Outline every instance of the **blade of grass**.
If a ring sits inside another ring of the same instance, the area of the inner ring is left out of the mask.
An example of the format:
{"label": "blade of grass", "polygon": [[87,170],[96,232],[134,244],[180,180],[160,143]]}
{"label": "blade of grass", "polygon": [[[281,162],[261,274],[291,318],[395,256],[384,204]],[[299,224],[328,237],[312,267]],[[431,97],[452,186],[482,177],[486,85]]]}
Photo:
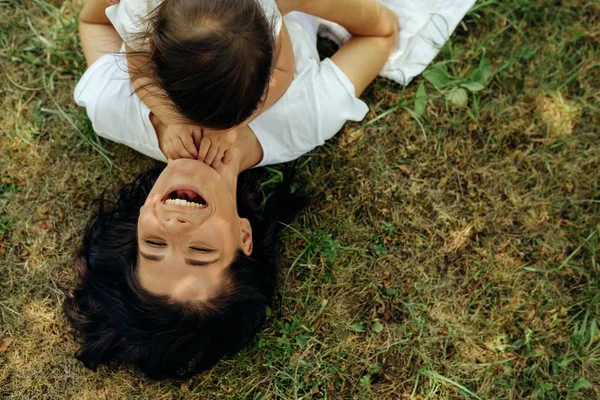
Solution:
{"label": "blade of grass", "polygon": [[558,270],[560,270],[568,264],[572,258],[576,256],[581,249],[582,249],[584,245],[596,235],[597,231],[595,228],[582,243],[565,259],[557,269]]}
{"label": "blade of grass", "polygon": [[451,379],[439,374],[434,371],[426,369],[421,369],[418,373],[427,377],[437,383],[444,383],[454,387],[471,396],[479,400],[483,400],[469,389],[466,387],[458,383]]}
{"label": "blade of grass", "polygon": [[103,157],[108,164],[111,169],[113,167],[119,170],[121,169],[113,163],[109,156],[113,154],[109,152],[100,145],[91,140],[88,136],[84,134],[56,100],[53,95],[50,91],[48,87],[45,74],[42,75],[43,81],[43,86],[48,98],[50,99],[56,108],[55,110],[43,108],[42,111],[50,113],[55,113],[67,121],[73,128],[78,135]]}

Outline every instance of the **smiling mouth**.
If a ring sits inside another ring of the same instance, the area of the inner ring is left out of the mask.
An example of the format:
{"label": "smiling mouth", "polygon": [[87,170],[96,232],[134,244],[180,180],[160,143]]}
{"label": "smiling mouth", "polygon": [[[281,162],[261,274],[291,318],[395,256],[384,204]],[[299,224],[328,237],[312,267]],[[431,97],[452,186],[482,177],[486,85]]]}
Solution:
{"label": "smiling mouth", "polygon": [[207,202],[195,189],[189,188],[174,187],[169,190],[167,194],[163,200],[165,204],[170,205],[174,205],[200,209],[205,208],[208,206]]}

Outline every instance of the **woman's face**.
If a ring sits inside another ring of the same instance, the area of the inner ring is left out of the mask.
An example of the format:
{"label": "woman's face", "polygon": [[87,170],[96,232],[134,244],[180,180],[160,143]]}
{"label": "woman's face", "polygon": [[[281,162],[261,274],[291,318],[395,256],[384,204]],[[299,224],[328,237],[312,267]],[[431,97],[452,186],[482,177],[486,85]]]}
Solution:
{"label": "woman's face", "polygon": [[197,160],[179,159],[170,162],[157,180],[140,211],[138,222],[138,277],[143,288],[154,294],[167,295],[180,301],[206,300],[218,294],[222,284],[222,273],[232,262],[236,253],[240,250],[249,256],[252,250],[252,236],[249,221],[238,216],[236,205],[236,175],[218,171]]}

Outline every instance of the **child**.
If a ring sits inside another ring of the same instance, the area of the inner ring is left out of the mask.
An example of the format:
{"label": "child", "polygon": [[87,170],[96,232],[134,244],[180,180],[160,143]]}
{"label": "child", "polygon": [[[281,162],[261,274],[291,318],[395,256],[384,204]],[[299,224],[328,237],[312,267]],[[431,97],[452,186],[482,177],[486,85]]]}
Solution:
{"label": "child", "polygon": [[235,140],[237,129],[247,124],[281,97],[291,82],[294,71],[294,58],[288,33],[275,0],[123,0],[106,9],[106,14],[124,41],[131,79],[137,94],[159,120],[168,126],[160,144],[161,149],[168,158],[197,158],[215,167],[221,160],[226,164],[231,159],[228,150]]}
{"label": "child", "polygon": [[[337,0],[324,3],[318,0],[278,0],[288,25],[295,62],[293,80],[280,100],[239,131],[250,129],[258,138],[263,148],[263,157],[260,166],[290,161],[320,145],[337,133],[347,120],[361,121],[369,108],[357,98],[376,76],[388,58],[391,46],[395,46],[398,34],[398,15],[376,0]],[[74,97],[77,104],[85,107],[94,129],[99,136],[125,145],[155,159],[166,162],[168,157],[161,147],[169,125],[157,118],[138,96],[132,96],[133,88],[128,75],[127,60],[116,53],[121,45],[119,36],[104,12],[107,4],[97,0],[87,0],[80,14],[80,33],[83,52],[90,67],[75,88]],[[335,63],[328,59],[321,60],[316,47],[319,20],[306,14],[312,14],[344,25],[355,37],[335,54]],[[310,30],[296,22],[300,19],[310,21]],[[304,16],[300,18],[296,13],[286,11],[301,11]]]}

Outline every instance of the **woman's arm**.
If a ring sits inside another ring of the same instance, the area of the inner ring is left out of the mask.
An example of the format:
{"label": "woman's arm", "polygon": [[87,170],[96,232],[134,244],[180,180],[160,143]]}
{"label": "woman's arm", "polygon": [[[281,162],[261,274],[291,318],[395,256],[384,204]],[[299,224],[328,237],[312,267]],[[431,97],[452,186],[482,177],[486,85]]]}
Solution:
{"label": "woman's arm", "polygon": [[398,18],[396,14],[378,0],[276,0],[282,14],[294,11],[299,11],[334,22],[339,24],[349,31],[353,36],[378,36],[383,37],[397,34],[399,29]]}
{"label": "woman's arm", "polygon": [[330,58],[344,73],[354,85],[356,95],[359,96],[380,72],[397,43],[399,28],[398,16],[394,12],[377,0],[278,0],[282,2],[291,2],[288,7],[338,23],[349,31],[354,36]]}

